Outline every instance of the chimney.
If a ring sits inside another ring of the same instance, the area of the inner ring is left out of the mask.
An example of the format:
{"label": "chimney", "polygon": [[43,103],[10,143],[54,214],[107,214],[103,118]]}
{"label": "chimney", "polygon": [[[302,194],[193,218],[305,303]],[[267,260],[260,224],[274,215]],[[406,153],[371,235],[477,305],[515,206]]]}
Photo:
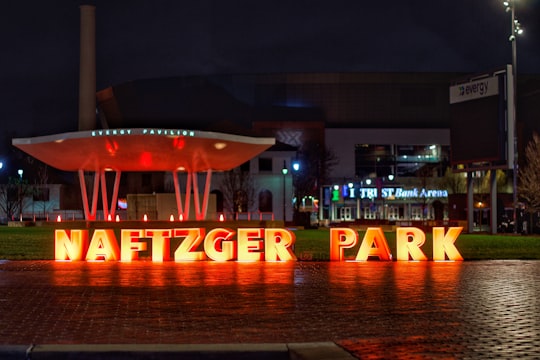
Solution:
{"label": "chimney", "polygon": [[96,121],[96,72],[95,49],[95,6],[91,5],[80,5],[80,63],[79,86],[79,114],[78,123],[79,131],[91,130],[95,129]]}

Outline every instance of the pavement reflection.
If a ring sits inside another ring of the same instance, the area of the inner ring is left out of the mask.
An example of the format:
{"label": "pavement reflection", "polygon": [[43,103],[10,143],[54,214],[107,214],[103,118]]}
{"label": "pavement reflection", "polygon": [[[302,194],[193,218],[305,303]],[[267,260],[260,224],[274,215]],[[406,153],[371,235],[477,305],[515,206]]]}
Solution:
{"label": "pavement reflection", "polygon": [[156,263],[141,261],[130,263],[113,262],[107,263],[36,261],[0,262],[0,324],[0,344],[47,344],[150,344],[257,343],[335,341],[361,358],[370,358],[367,354],[387,354],[383,357],[428,353],[450,358],[466,357],[469,353],[505,355],[507,351],[536,355],[539,347],[540,318],[538,305],[540,262],[529,261],[437,262],[332,262],[248,263],[228,262]]}

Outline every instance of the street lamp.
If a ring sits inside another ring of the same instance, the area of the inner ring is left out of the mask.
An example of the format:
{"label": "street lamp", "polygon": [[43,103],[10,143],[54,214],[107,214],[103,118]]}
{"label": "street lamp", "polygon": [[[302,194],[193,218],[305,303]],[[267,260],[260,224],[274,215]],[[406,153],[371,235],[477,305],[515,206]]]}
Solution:
{"label": "street lamp", "polygon": [[298,216],[300,204],[299,194],[298,187],[299,183],[298,181],[299,177],[300,163],[297,159],[292,164],[292,169],[294,192],[294,198],[293,202],[294,208],[293,206],[294,211],[293,216],[293,221],[297,222],[298,220]]}
{"label": "street lamp", "polygon": [[505,7],[505,11],[511,13],[511,33],[509,37],[512,47],[512,73],[513,95],[513,102],[511,112],[512,112],[513,134],[513,209],[514,231],[517,234],[517,205],[518,201],[517,186],[518,164],[517,130],[516,112],[517,90],[517,46],[516,35],[521,35],[523,32],[521,25],[515,16],[515,6],[516,0],[507,0],[502,2]]}
{"label": "street lamp", "polygon": [[282,171],[283,177],[283,220],[285,224],[286,218],[286,175],[288,174],[288,170],[286,166],[286,162],[284,159]]}
{"label": "street lamp", "polygon": [[22,217],[23,219],[22,212],[23,210],[22,207],[23,202],[22,185],[23,170],[18,168],[18,174],[20,178],[19,180],[18,191],[19,212],[19,219],[22,223]]}

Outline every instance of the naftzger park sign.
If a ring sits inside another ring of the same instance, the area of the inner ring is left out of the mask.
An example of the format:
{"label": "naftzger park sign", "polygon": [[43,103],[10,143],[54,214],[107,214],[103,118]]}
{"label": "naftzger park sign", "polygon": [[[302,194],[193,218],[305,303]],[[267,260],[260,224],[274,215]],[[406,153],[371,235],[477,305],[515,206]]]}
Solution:
{"label": "naftzger park sign", "polygon": [[[212,229],[207,234],[204,228],[175,228],[173,229],[121,229],[119,243],[113,229],[95,229],[90,239],[88,230],[63,230],[59,229],[55,231],[55,259],[59,261],[71,260],[88,261],[115,261],[130,262],[139,259],[139,253],[150,250],[152,262],[174,261],[178,262],[211,260],[218,261],[297,261],[294,251],[295,235],[291,230],[276,228],[240,228],[235,231],[225,228]],[[425,261],[429,259],[421,248],[427,238],[421,229],[413,227],[398,227],[396,231],[396,259],[402,261]],[[433,227],[432,232],[433,261],[456,261],[464,260],[454,244],[462,230],[462,227],[451,227],[445,232],[445,227]],[[377,227],[370,227],[366,231],[354,260],[365,261],[376,258],[383,261],[392,261],[393,257],[382,229]],[[330,228],[330,261],[345,261],[344,250],[358,244],[358,232],[350,228]],[[171,250],[171,238],[178,246]]]}

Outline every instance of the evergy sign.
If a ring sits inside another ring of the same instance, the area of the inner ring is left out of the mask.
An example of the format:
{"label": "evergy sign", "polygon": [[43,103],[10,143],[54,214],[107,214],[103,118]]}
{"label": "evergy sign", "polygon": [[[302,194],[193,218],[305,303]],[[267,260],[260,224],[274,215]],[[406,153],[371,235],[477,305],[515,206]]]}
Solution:
{"label": "evergy sign", "polygon": [[[236,230],[221,228],[212,229],[207,234],[205,228],[175,228],[173,229],[120,229],[120,241],[117,241],[115,233],[112,229],[95,229],[90,239],[88,229],[55,230],[55,259],[61,261],[69,260],[102,261],[117,261],[130,262],[139,258],[139,253],[150,250],[152,262],[159,262],[173,260],[178,262],[207,260],[222,261],[297,261],[294,251],[295,237],[293,232],[287,229],[273,228],[240,228]],[[396,231],[396,242],[397,260],[407,261],[411,260],[420,261],[429,260],[421,248],[427,238],[421,229],[413,227],[398,227]],[[385,261],[393,260],[386,238],[381,228],[373,227],[366,230],[355,258],[356,261],[364,261],[374,258]],[[450,227],[446,232],[444,227],[433,227],[433,261],[464,260],[454,244],[461,231],[462,227]],[[350,228],[331,228],[330,233],[330,261],[345,261],[344,249],[353,247],[358,244],[358,232]]]}
{"label": "evergy sign", "polygon": [[499,93],[499,78],[496,76],[473,81],[466,83],[455,85],[450,87],[450,104],[452,104],[481,98],[496,95]]}

